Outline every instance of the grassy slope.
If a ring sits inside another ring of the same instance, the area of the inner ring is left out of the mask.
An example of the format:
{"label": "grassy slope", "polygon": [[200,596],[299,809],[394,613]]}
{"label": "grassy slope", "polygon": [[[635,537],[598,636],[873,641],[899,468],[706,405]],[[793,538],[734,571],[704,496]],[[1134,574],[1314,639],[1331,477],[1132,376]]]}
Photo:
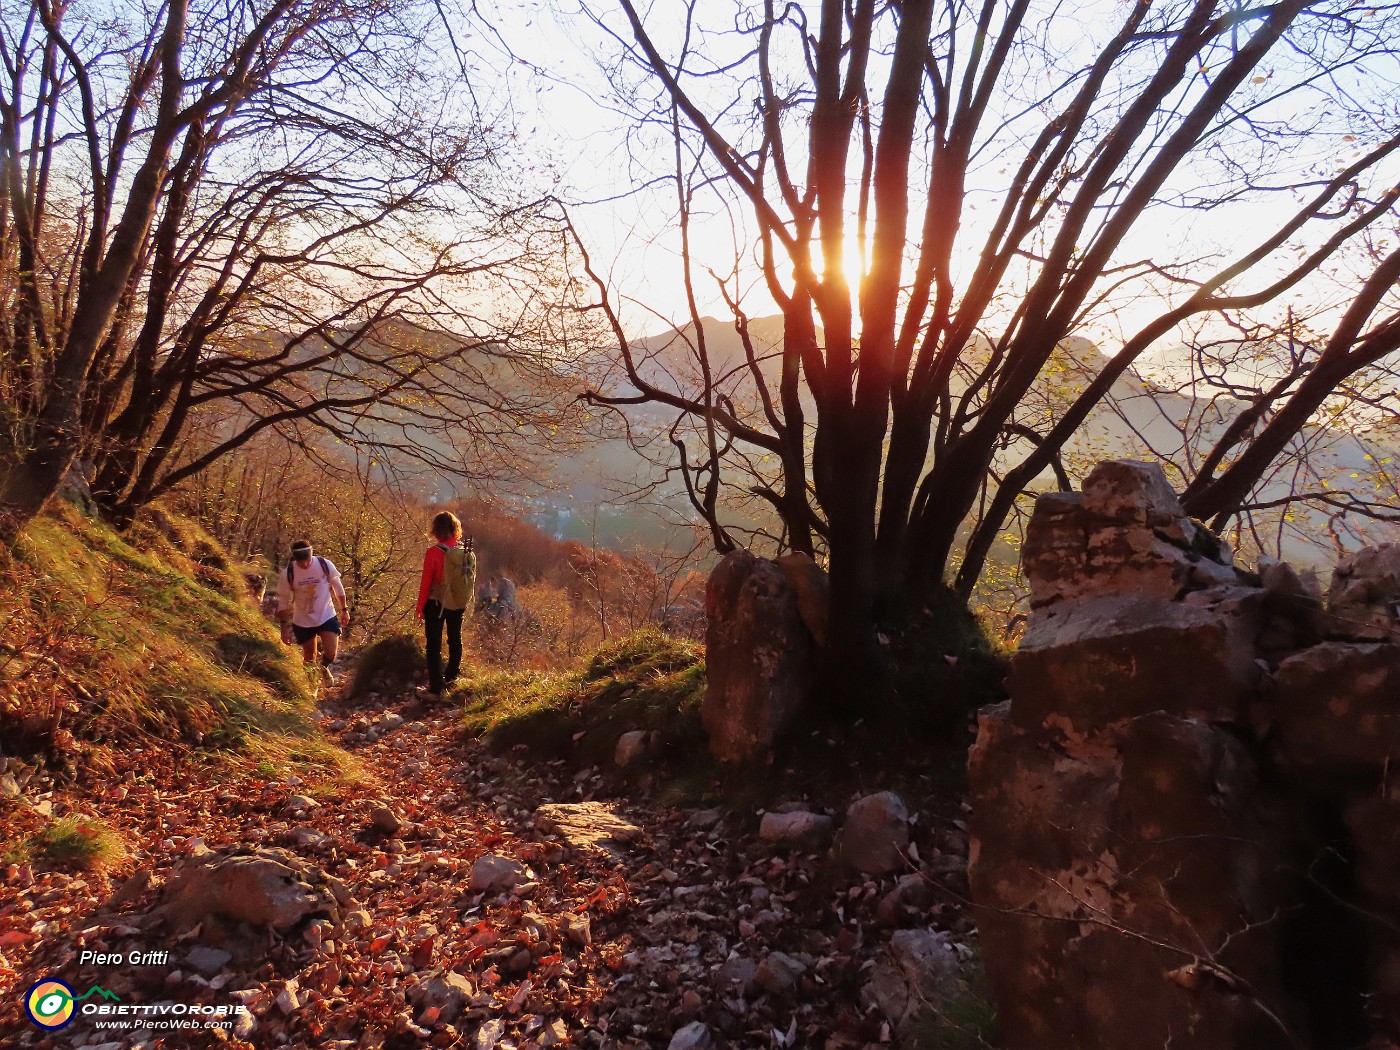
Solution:
{"label": "grassy slope", "polygon": [[52,514],[32,524],[8,564],[0,565],[0,722],[39,743],[52,742],[56,716],[61,736],[121,742],[150,735],[207,748],[242,747],[252,736],[294,738],[309,736],[312,693],[300,663],[246,596],[241,575],[199,527],[159,512],[123,536],[61,503]]}

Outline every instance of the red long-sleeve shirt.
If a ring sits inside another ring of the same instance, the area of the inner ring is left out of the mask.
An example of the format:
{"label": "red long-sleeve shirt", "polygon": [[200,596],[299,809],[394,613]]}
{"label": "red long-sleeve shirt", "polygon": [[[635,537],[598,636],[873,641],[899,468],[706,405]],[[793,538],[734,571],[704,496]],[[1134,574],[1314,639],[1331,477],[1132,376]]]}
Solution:
{"label": "red long-sleeve shirt", "polygon": [[[426,602],[432,595],[434,590],[443,579],[445,566],[445,552],[435,544],[426,549],[416,609],[416,616],[422,618]],[[445,546],[456,547],[456,540],[442,541]]]}

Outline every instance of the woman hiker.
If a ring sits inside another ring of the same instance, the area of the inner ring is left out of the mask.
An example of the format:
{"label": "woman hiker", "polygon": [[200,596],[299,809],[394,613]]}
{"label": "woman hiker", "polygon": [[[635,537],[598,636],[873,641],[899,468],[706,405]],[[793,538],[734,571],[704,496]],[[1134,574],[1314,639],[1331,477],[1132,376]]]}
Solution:
{"label": "woman hiker", "polygon": [[329,559],[313,556],[312,544],[305,540],[299,540],[291,546],[291,560],[284,571],[278,574],[278,616],[282,624],[283,641],[290,645],[293,640],[302,647],[304,662],[309,665],[315,661],[318,639],[321,651],[320,676],[327,685],[334,682],[331,666],[336,659],[338,643],[342,628],[349,626],[346,597],[340,573]]}
{"label": "woman hiker", "polygon": [[[434,543],[426,549],[417,605],[417,617],[425,623],[427,659],[429,678],[427,693],[436,698],[458,677],[462,656],[462,626],[464,616],[475,597],[476,561],[473,542],[469,537],[463,544],[461,521],[451,512],[440,512],[432,521],[429,537]],[[448,661],[444,669],[441,656],[443,627],[447,629]]]}

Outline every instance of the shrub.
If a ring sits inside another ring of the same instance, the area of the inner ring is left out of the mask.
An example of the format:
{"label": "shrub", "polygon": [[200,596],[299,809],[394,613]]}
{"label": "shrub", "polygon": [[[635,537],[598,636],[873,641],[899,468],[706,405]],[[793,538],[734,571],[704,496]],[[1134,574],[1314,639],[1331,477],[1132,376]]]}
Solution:
{"label": "shrub", "polygon": [[656,730],[668,743],[691,745],[703,752],[699,707],[705,688],[704,648],[649,627],[599,648],[582,668],[569,672],[506,671],[472,677],[462,689],[465,731],[486,737],[494,747],[505,748],[523,744],[539,754],[555,756],[573,753],[583,764],[606,761],[622,732],[634,729]]}

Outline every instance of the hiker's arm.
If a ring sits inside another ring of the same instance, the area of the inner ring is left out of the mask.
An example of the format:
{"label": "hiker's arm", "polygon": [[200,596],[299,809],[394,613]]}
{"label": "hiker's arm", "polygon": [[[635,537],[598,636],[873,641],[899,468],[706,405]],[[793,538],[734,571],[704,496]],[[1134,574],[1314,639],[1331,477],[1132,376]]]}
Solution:
{"label": "hiker's arm", "polygon": [[348,606],[347,599],[340,572],[332,566],[332,572],[330,576],[330,589],[340,617],[343,625],[348,626],[349,622]]}
{"label": "hiker's arm", "polygon": [[416,619],[422,619],[426,602],[440,579],[445,561],[445,556],[439,548],[434,546],[428,548],[425,554],[419,592],[416,605]]}

